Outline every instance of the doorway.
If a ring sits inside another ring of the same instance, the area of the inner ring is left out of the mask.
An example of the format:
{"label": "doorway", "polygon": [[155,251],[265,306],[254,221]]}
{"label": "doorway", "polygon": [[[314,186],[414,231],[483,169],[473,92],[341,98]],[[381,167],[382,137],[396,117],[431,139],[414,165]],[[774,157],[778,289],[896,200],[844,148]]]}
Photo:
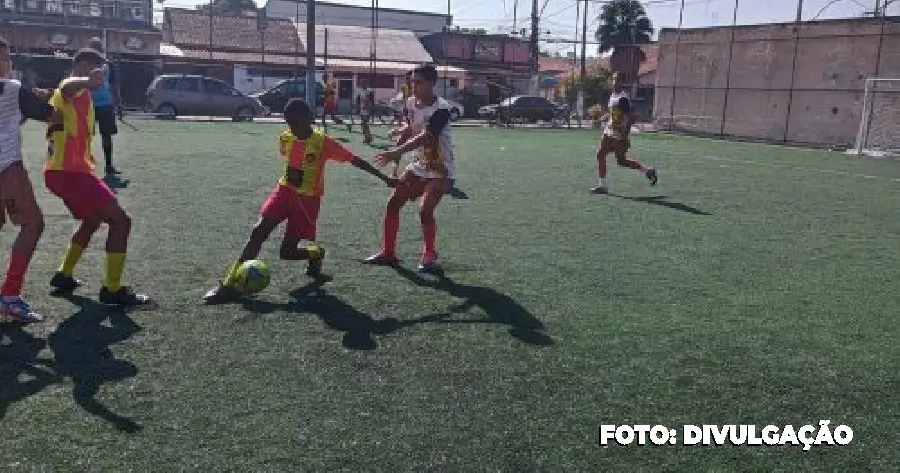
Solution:
{"label": "doorway", "polygon": [[350,113],[352,109],[353,100],[354,82],[352,78],[348,79],[338,79],[337,82],[338,108],[339,113],[344,114]]}

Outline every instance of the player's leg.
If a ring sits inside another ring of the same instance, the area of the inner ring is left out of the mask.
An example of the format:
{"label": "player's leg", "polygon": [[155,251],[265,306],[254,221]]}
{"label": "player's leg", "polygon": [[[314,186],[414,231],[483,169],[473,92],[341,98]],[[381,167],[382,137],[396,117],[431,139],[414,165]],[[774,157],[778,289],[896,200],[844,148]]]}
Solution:
{"label": "player's leg", "polygon": [[382,246],[379,252],[365,259],[363,263],[381,265],[392,265],[398,262],[396,255],[396,246],[399,227],[400,211],[406,203],[420,195],[425,182],[407,170],[401,177],[400,181],[393,191],[387,203],[383,220],[383,227]]}
{"label": "player's leg", "polygon": [[4,281],[0,290],[0,318],[29,323],[42,320],[41,316],[33,312],[28,302],[20,296],[25,276],[33,254],[44,228],[43,214],[36,201],[31,183],[27,173],[21,163],[16,163],[0,173],[0,198],[3,202],[1,213],[5,213],[8,208],[11,213],[10,220],[21,227],[13,244]]}
{"label": "player's leg", "polygon": [[434,272],[438,267],[436,245],[437,226],[434,214],[436,208],[449,187],[449,181],[446,179],[429,179],[425,185],[423,195],[419,207],[419,213],[423,237],[423,248],[422,257],[418,269],[421,272]]}
{"label": "player's leg", "polygon": [[[100,208],[94,208],[94,204],[82,199],[85,178],[96,179],[92,176],[80,173],[57,171],[49,171],[44,173],[46,188],[62,200],[74,218],[80,222],[79,226],[72,236],[60,266],[50,281],[50,285],[58,291],[67,292],[75,289],[81,285],[80,281],[73,276],[74,270],[90,240],[102,223],[97,214]],[[102,206],[107,203],[101,202]]]}
{"label": "player's leg", "polygon": [[113,136],[118,134],[115,111],[113,107],[108,107],[96,107],[95,112],[96,122],[101,139],[102,147],[105,159],[105,170],[106,174],[118,174],[118,170],[113,166]]}
{"label": "player's leg", "polygon": [[658,178],[657,172],[654,168],[646,166],[636,159],[627,157],[627,152],[630,147],[630,143],[628,139],[617,140],[615,151],[616,160],[618,165],[624,167],[637,170],[643,174],[650,182],[651,186],[656,185]]}
{"label": "player's leg", "polygon": [[94,187],[96,197],[90,197],[98,201],[102,199],[111,199],[96,215],[103,222],[107,224],[108,230],[106,245],[106,278],[99,295],[99,301],[104,304],[130,306],[146,304],[150,302],[149,296],[135,292],[131,287],[122,284],[132,220],[103,181],[96,179],[97,183]]}
{"label": "player's leg", "polygon": [[362,123],[361,125],[364,137],[363,142],[367,144],[372,143],[373,137],[371,133],[370,124],[371,117],[367,115],[363,115],[361,119]]}
{"label": "player's leg", "polygon": [[223,279],[219,281],[217,285],[207,291],[203,297],[204,301],[210,304],[226,302],[237,299],[242,295],[241,290],[237,287],[237,283],[240,266],[246,261],[256,259],[261,251],[262,246],[284,218],[270,215],[261,215],[257,222],[253,227],[247,240],[244,245],[238,258],[229,267]]}
{"label": "player's leg", "polygon": [[604,135],[601,140],[597,150],[596,157],[598,169],[598,185],[590,190],[593,192],[600,194],[604,194],[608,193],[606,156],[613,150],[613,143],[611,137]]}
{"label": "player's leg", "polygon": [[[316,242],[317,234],[317,222],[320,206],[320,199],[316,197],[310,197],[294,194],[288,214],[286,227],[279,254],[282,259],[289,260],[308,260],[309,264],[306,273],[312,277],[321,274],[322,264],[326,253],[324,248]],[[299,247],[302,240],[306,240],[307,244],[303,247]]]}

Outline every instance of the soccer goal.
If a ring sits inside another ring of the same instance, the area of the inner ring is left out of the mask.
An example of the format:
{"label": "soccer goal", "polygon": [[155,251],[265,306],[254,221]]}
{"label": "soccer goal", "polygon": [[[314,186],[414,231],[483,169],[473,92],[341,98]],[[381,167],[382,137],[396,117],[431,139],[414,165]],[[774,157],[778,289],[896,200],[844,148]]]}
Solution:
{"label": "soccer goal", "polygon": [[855,145],[849,154],[873,156],[895,156],[900,155],[900,78],[870,78],[866,81],[860,125]]}

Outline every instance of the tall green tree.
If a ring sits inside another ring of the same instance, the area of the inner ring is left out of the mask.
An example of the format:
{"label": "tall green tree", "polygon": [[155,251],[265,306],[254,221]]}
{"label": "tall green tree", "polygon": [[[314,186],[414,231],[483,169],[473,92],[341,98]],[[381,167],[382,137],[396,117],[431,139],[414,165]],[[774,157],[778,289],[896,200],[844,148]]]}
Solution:
{"label": "tall green tree", "polygon": [[614,0],[603,5],[599,18],[599,26],[595,34],[595,38],[599,43],[599,52],[604,53],[612,49],[613,53],[610,62],[611,69],[623,73],[626,82],[633,82],[637,77],[641,62],[645,61],[645,55],[638,45],[651,43],[654,29],[645,9],[638,0]]}
{"label": "tall green tree", "polygon": [[614,0],[603,5],[599,18],[599,26],[595,34],[595,38],[600,44],[599,49],[600,53],[606,52],[619,46],[646,44],[651,42],[654,29],[650,20],[644,8],[638,0]]}

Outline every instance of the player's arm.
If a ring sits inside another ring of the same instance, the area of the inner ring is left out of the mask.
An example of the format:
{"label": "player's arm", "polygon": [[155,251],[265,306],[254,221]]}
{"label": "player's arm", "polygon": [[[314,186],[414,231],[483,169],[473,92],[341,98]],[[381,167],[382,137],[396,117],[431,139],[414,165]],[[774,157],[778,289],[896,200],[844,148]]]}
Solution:
{"label": "player's arm", "polygon": [[388,186],[393,187],[396,183],[396,179],[390,178],[372,165],[371,163],[356,156],[354,156],[350,163],[352,165],[357,168],[367,172],[378,178]]}
{"label": "player's arm", "polygon": [[434,112],[426,126],[425,130],[417,135],[413,136],[410,140],[399,146],[376,156],[376,163],[383,165],[394,160],[401,155],[414,150],[425,144],[428,139],[436,139],[444,129],[450,122],[450,111],[446,109],[439,109]]}
{"label": "player's arm", "polygon": [[369,173],[383,181],[387,186],[391,187],[395,186],[397,181],[387,176],[373,166],[367,161],[360,158],[347,148],[338,142],[329,137],[326,137],[324,153],[327,159],[336,161],[349,163],[355,167]]}
{"label": "player's arm", "polygon": [[65,79],[60,83],[59,88],[63,100],[69,101],[82,90],[86,89],[91,90],[95,89],[101,86],[103,82],[103,73],[102,69],[94,69],[88,77],[70,77]]}
{"label": "player's arm", "polygon": [[55,120],[56,111],[46,100],[42,100],[33,90],[23,87],[19,89],[19,107],[23,118],[47,122]]}

